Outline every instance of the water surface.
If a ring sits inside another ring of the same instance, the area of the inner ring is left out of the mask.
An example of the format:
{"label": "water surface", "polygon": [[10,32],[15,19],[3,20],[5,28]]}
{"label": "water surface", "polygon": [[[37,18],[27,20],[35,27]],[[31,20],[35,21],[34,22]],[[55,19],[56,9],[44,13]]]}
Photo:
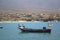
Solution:
{"label": "water surface", "polygon": [[45,27],[50,28],[48,27],[48,23],[51,23],[49,22],[18,22],[16,23],[0,23],[0,26],[3,26],[3,29],[0,29],[0,40],[60,40],[60,22],[52,22],[53,26],[52,25],[51,30],[52,28],[51,33],[22,33],[21,30],[18,29],[18,24],[22,25],[23,23],[26,27],[27,28],[40,29],[42,29],[43,26],[47,26]]}

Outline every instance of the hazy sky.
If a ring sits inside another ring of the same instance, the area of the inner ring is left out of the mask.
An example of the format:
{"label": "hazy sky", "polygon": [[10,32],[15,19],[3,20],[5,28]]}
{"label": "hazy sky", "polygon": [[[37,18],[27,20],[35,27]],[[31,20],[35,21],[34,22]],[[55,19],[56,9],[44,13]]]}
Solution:
{"label": "hazy sky", "polygon": [[39,8],[44,9],[60,9],[60,0],[0,0],[0,10],[3,9],[41,9]]}

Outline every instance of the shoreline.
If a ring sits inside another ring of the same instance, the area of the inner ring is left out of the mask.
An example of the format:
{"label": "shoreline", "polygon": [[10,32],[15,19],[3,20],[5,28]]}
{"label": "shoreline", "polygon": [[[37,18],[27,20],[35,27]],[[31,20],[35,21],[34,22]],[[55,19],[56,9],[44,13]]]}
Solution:
{"label": "shoreline", "polygon": [[[14,23],[25,22],[44,22],[42,21],[0,21],[0,23]],[[49,22],[58,22],[56,21],[46,21]]]}
{"label": "shoreline", "polygon": [[0,23],[12,23],[23,22],[27,22],[25,21],[0,21]]}
{"label": "shoreline", "polygon": [[44,22],[42,21],[0,21],[0,23],[13,23],[24,22]]}

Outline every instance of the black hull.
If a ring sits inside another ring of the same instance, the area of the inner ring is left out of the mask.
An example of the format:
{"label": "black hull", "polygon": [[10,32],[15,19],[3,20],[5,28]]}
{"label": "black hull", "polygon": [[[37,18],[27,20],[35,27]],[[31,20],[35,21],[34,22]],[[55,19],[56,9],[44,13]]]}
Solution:
{"label": "black hull", "polygon": [[46,33],[50,33],[51,31],[51,29],[19,29],[23,32],[35,32]]}

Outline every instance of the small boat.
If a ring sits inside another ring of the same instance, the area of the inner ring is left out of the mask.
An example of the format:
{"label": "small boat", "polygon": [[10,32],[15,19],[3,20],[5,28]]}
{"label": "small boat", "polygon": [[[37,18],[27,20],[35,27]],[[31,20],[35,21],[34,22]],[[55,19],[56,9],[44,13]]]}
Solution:
{"label": "small boat", "polygon": [[25,26],[19,26],[19,29],[23,32],[37,32],[46,33],[50,33],[51,31],[51,29],[46,29],[46,27],[43,27],[43,29],[35,29],[25,28]]}
{"label": "small boat", "polygon": [[4,27],[0,26],[0,30],[1,29]]}

